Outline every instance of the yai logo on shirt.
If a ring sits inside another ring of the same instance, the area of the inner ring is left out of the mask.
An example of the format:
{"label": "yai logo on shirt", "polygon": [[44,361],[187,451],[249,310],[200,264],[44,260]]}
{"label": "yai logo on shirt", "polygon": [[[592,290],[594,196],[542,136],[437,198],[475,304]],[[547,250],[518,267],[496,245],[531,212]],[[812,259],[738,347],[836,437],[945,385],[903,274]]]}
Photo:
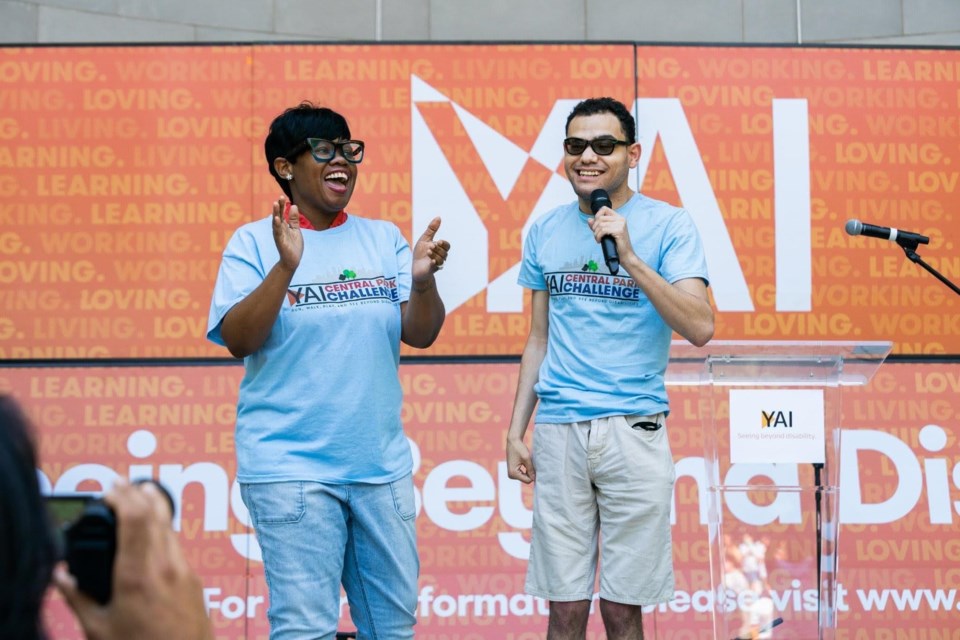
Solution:
{"label": "yai logo on shirt", "polygon": [[380,276],[365,278],[357,278],[355,272],[346,268],[334,282],[299,284],[292,285],[287,291],[288,303],[297,309],[327,305],[339,305],[372,302],[382,302],[395,303],[399,301],[396,278]]}
{"label": "yai logo on shirt", "polygon": [[558,296],[575,296],[607,300],[617,302],[637,302],[643,293],[632,279],[619,277],[607,274],[596,273],[587,262],[582,271],[564,272],[551,272],[545,274],[547,289],[551,297]]}

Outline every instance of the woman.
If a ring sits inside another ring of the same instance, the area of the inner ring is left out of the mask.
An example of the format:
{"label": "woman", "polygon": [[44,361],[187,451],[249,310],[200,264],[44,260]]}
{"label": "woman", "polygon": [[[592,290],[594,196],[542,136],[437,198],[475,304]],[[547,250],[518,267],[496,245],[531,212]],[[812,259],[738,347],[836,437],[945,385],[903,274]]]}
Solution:
{"label": "woman", "polygon": [[238,479],[260,543],[270,598],[271,638],[333,637],[339,617],[339,590],[342,582],[360,638],[413,638],[419,564],[416,548],[412,457],[399,419],[402,397],[398,374],[400,341],[420,349],[432,345],[446,316],[433,276],[447,258],[449,242],[433,240],[441,221],[435,217],[411,251],[396,225],[346,214],[364,152],[364,142],[352,139],[346,119],[334,111],[305,103],[281,113],[272,123],[264,145],[269,169],[285,193],[273,206],[273,216],[242,226],[226,246],[210,309],[208,337],[244,359],[246,372],[240,386],[236,434]]}

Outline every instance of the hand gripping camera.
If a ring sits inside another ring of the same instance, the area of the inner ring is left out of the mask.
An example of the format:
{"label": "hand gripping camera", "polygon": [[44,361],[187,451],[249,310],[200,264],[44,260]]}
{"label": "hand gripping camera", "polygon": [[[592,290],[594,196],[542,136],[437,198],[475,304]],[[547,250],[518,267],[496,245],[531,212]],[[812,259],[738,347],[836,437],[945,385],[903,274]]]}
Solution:
{"label": "hand gripping camera", "polygon": [[[113,570],[117,542],[116,533],[116,517],[113,511],[102,499],[89,495],[57,495],[47,497],[46,501],[55,527],[58,532],[58,556],[67,562],[71,574],[75,577],[79,589],[101,604],[106,604],[111,599]],[[168,491],[161,485],[152,480],[142,480],[137,483],[150,482],[157,486],[169,503],[173,514],[174,503]]]}

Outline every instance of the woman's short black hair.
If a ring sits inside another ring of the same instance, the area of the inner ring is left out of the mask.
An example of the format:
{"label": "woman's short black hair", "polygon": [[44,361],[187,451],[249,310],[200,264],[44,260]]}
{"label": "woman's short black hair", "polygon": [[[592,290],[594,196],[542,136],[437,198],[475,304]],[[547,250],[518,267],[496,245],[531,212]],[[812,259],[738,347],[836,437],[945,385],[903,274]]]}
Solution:
{"label": "woman's short black hair", "polygon": [[41,620],[41,611],[44,595],[50,583],[56,554],[52,528],[41,493],[37,473],[37,459],[31,426],[17,402],[10,396],[0,395],[0,626],[4,638],[30,640],[45,637]]}
{"label": "woman's short black hair", "polygon": [[286,158],[293,164],[310,147],[305,144],[307,138],[312,137],[331,140],[350,139],[351,135],[346,119],[340,114],[328,108],[317,106],[307,100],[298,105],[287,109],[273,120],[264,144],[265,154],[269,170],[289,199],[291,192],[289,183],[278,174],[274,166],[274,160],[281,157]]}
{"label": "woman's short black hair", "polygon": [[616,116],[619,120],[627,142],[631,144],[636,143],[636,129],[634,117],[622,102],[610,97],[587,98],[576,105],[567,118],[565,131],[569,132],[569,124],[576,117],[610,113]]}

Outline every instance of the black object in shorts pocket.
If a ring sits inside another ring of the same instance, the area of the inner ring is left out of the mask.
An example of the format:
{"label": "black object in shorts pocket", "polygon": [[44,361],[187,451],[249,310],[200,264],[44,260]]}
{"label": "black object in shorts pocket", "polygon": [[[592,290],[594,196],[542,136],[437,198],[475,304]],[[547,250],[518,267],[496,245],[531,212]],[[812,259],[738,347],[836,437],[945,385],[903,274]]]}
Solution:
{"label": "black object in shorts pocket", "polygon": [[635,430],[641,430],[651,432],[655,432],[662,428],[664,424],[662,420],[653,421],[641,420],[631,424],[631,428]]}

